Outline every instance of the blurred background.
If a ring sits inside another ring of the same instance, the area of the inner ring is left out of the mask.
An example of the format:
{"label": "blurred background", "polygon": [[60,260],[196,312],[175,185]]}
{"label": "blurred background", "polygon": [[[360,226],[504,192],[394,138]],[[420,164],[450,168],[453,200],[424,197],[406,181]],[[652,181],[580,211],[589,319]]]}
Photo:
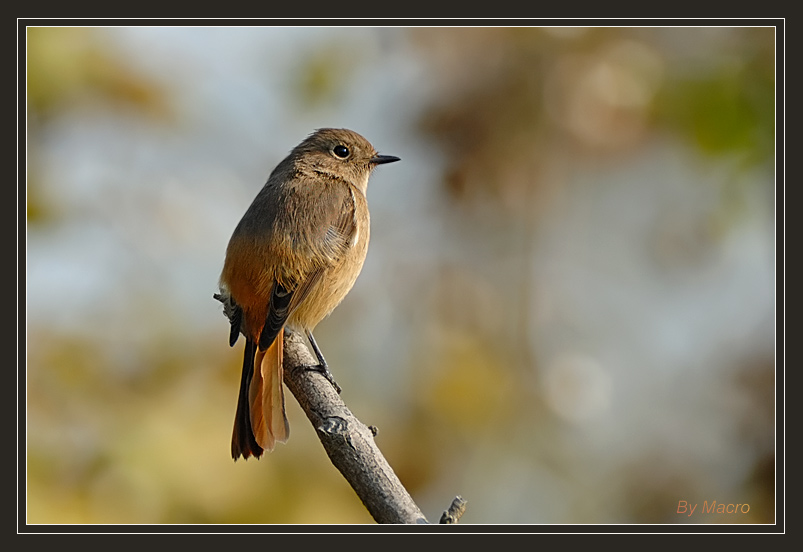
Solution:
{"label": "blurred background", "polygon": [[[378,168],[369,185],[373,235],[365,267],[349,297],[315,332],[350,409],[365,423],[378,427],[377,443],[429,520],[435,522],[458,493],[469,502],[462,524],[668,523],[773,523],[775,492],[774,28],[416,28],[126,27],[27,29],[27,491],[28,524],[138,523],[373,523],[359,500],[330,462],[294,398],[287,397],[291,439],[260,460],[232,462],[229,449],[242,361],[242,341],[229,349],[227,322],[214,298],[228,237],[274,166],[314,128],[351,127],[403,162]],[[750,505],[747,514],[702,514],[702,501]],[[693,516],[678,512],[680,501],[701,505]]]}

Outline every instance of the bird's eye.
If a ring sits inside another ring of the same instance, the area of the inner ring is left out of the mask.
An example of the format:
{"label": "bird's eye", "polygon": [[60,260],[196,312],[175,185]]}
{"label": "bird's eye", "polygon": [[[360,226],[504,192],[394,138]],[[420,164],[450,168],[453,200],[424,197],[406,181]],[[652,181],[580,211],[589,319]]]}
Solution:
{"label": "bird's eye", "polygon": [[346,146],[342,145],[337,145],[332,150],[335,156],[340,157],[338,158],[344,159],[348,157],[350,153],[350,151]]}

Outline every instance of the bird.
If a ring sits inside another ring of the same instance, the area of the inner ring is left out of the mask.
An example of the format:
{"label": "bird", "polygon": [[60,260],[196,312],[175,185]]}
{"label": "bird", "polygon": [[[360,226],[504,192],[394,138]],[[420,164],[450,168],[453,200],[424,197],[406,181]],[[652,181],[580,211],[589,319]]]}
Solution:
{"label": "bird", "polygon": [[231,444],[232,459],[260,458],[265,450],[272,451],[276,442],[286,442],[289,436],[283,385],[283,335],[286,328],[306,335],[319,363],[306,368],[321,372],[340,391],[312,334],[313,329],[338,306],[353,286],[363,266],[369,244],[370,218],[366,196],[369,177],[377,166],[398,161],[399,157],[379,154],[369,141],[355,131],[342,128],[321,128],[310,134],[277,165],[236,226],[228,243],[216,298],[223,303],[224,311],[230,322],[229,344],[233,347],[242,333],[245,339],[243,366]]}

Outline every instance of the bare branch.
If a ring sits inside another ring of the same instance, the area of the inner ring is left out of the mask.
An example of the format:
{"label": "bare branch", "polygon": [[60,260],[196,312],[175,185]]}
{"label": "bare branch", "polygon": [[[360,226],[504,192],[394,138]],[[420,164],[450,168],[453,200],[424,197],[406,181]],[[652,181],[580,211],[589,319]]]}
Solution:
{"label": "bare branch", "polygon": [[317,364],[301,336],[295,333],[286,332],[284,350],[284,382],[296,398],[312,424],[331,461],[353,488],[374,519],[379,523],[424,524],[428,522],[377,447],[374,440],[374,429],[363,424],[351,413],[331,384],[318,372],[307,370],[303,367]]}
{"label": "bare branch", "polygon": [[444,511],[439,522],[441,524],[457,524],[465,511],[467,502],[461,497],[457,495],[448,509],[449,510]]}
{"label": "bare branch", "polygon": [[[295,397],[312,424],[329,458],[355,491],[377,523],[390,524],[429,524],[378,448],[374,440],[378,430],[374,427],[365,425],[356,418],[345,405],[332,383],[319,372],[304,368],[317,365],[317,361],[307,347],[303,337],[294,332],[284,331],[284,383]],[[224,304],[224,313],[232,324],[232,345],[239,333],[238,310],[229,298],[215,293],[214,298]],[[446,524],[457,523],[465,510],[465,502],[459,495],[443,514],[439,523]]]}

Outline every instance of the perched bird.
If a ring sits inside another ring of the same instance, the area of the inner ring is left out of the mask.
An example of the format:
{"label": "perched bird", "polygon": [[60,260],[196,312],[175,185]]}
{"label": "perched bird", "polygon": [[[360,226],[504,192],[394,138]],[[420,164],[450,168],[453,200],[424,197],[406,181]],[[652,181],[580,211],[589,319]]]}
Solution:
{"label": "perched bird", "polygon": [[286,442],[289,434],[283,387],[283,329],[288,327],[305,333],[320,364],[309,368],[322,372],[339,391],[312,334],[314,327],[337,306],[351,289],[363,266],[369,241],[369,212],[366,197],[368,178],[377,165],[399,161],[398,157],[379,154],[365,138],[352,130],[324,128],[313,133],[292,150],[276,167],[236,227],[228,245],[217,294],[231,323],[230,345],[234,345],[241,332],[246,340],[241,381],[232,439],[231,452],[234,459],[262,456],[263,450],[273,450],[276,441]]}

